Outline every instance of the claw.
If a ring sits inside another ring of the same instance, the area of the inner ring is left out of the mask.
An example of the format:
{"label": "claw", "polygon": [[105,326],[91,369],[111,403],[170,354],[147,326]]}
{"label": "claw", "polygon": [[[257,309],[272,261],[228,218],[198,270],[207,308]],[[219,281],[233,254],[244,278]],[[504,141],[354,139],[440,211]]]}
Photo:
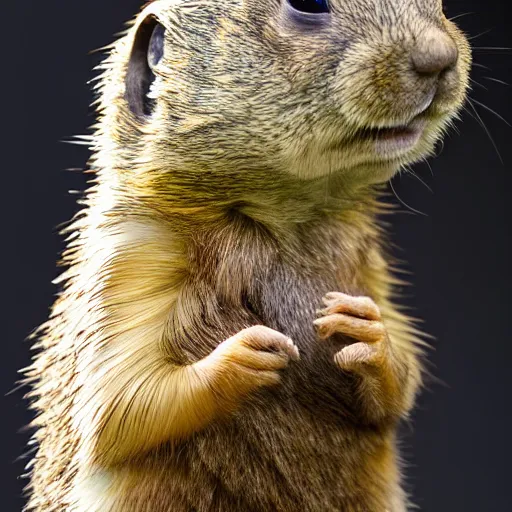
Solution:
{"label": "claw", "polygon": [[317,315],[319,313],[325,315],[337,313],[345,314],[367,320],[381,320],[381,314],[379,308],[371,298],[365,296],[357,297],[335,292],[330,292],[325,295],[322,300],[326,307],[326,308],[317,311]]}
{"label": "claw", "polygon": [[344,334],[360,341],[368,343],[375,343],[384,339],[386,335],[386,329],[381,321],[367,320],[345,314],[331,314],[315,320],[313,323],[317,327],[319,336],[324,339],[335,333]]}
{"label": "claw", "polygon": [[373,362],[378,352],[374,346],[364,343],[356,343],[345,347],[334,355],[334,360],[339,367],[346,370],[349,370],[358,365]]}

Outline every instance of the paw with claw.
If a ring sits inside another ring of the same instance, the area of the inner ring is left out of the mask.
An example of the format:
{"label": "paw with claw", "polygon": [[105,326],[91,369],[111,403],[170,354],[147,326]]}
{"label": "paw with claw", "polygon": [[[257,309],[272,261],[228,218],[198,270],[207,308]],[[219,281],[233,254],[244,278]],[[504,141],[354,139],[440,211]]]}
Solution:
{"label": "paw with claw", "polygon": [[409,367],[401,352],[392,347],[391,341],[382,319],[380,310],[370,297],[356,297],[340,293],[333,292],[325,295],[323,299],[325,308],[318,311],[319,317],[315,322],[320,339],[326,339],[337,334],[343,335],[344,345],[334,356],[334,361],[340,369],[357,375],[361,378],[357,381],[358,391],[354,396],[362,418],[371,423],[377,423],[397,418],[405,413],[411,401],[408,383]]}
{"label": "paw with claw", "polygon": [[315,322],[320,338],[325,339],[335,334],[342,334],[353,338],[355,342],[344,346],[334,357],[336,364],[342,369],[348,371],[358,371],[369,365],[374,366],[385,363],[385,359],[389,356],[389,340],[386,329],[382,321],[380,310],[370,297],[357,297],[335,292],[325,294],[323,300],[325,308],[318,312],[321,316]]}

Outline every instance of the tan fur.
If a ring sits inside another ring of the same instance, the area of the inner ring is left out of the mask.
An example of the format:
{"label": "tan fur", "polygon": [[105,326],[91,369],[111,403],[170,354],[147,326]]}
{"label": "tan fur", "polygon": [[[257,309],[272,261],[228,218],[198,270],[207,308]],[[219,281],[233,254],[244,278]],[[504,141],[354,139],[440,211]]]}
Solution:
{"label": "tan fur", "polygon": [[[70,240],[62,261],[68,267],[58,282],[62,289],[48,322],[39,330],[38,354],[26,374],[33,406],[38,412],[34,441],[40,445],[31,466],[30,511],[100,512],[283,511],[404,512],[408,503],[402,487],[395,435],[398,421],[409,414],[421,379],[421,334],[392,301],[397,280],[382,248],[385,242],[377,217],[387,209],[377,199],[382,184],[401,167],[427,155],[462,105],[467,87],[470,56],[466,39],[443,15],[438,0],[332,0],[330,24],[320,30],[298,32],[277,1],[158,1],[149,4],[110,52],[98,90],[98,124],[91,142],[96,180],[84,199],[84,208],[67,232]],[[379,159],[358,130],[406,122],[426,92],[428,80],[410,73],[407,56],[419,36],[433,25],[451,35],[459,50],[458,67],[444,80],[442,93],[431,107],[424,135],[413,150],[396,158]],[[166,27],[166,50],[150,94],[156,100],[153,114],[142,118],[129,111],[125,95],[125,76],[136,33],[150,15]]]}

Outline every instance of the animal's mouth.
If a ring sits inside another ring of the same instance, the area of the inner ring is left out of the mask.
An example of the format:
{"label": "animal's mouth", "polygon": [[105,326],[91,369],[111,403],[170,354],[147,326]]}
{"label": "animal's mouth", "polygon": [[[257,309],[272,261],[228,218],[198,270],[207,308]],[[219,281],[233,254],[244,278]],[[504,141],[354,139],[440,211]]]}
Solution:
{"label": "animal's mouth", "polygon": [[377,141],[382,140],[382,141],[407,138],[416,135],[419,130],[418,122],[414,122],[409,124],[390,127],[374,128],[364,128],[359,131],[356,138],[362,138]]}
{"label": "animal's mouth", "polygon": [[373,128],[365,128],[359,131],[356,137],[360,140],[367,140],[371,142],[376,153],[381,156],[390,156],[410,150],[418,143],[424,131],[426,124],[426,120],[422,118],[418,117],[409,123],[409,124],[389,127]]}
{"label": "animal's mouth", "polygon": [[394,124],[389,126],[369,127],[360,129],[356,135],[357,139],[369,141],[372,144],[375,151],[379,156],[390,157],[397,156],[414,148],[421,138],[427,124],[427,115],[434,100],[432,95],[417,111],[411,121],[405,124]]}

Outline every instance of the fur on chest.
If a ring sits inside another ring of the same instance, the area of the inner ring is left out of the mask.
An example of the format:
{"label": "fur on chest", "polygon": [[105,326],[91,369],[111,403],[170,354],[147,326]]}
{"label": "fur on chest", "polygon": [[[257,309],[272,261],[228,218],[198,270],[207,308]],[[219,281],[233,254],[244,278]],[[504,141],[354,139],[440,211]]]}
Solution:
{"label": "fur on chest", "polygon": [[[206,356],[223,340],[252,325],[262,324],[284,333],[295,341],[306,358],[314,356],[316,335],[313,322],[316,317],[316,310],[322,308],[322,297],[330,291],[341,291],[353,294],[368,293],[363,279],[366,254],[371,241],[360,233],[352,233],[339,222],[323,219],[307,224],[296,224],[281,238],[267,231],[264,227],[241,215],[234,215],[224,223],[213,229],[195,233],[188,246],[189,273],[183,284],[170,317],[167,339],[170,355],[182,363],[198,360]],[[323,350],[330,350],[327,342]]]}

